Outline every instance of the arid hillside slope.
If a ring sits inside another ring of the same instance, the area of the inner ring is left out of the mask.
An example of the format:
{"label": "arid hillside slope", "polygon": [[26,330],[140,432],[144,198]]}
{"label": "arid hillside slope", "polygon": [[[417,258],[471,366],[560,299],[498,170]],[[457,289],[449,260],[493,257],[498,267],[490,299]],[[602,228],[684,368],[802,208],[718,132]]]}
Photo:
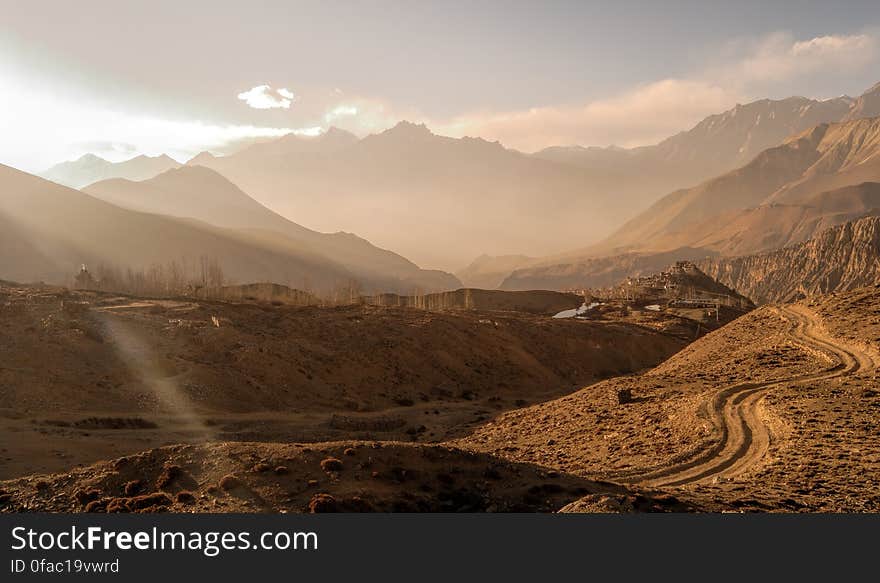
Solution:
{"label": "arid hillside slope", "polygon": [[710,257],[742,255],[765,252],[800,243],[830,227],[880,212],[880,118],[867,118],[835,124],[823,124],[788,140],[784,144],[764,151],[747,165],[692,188],[672,193],[626,224],[600,245],[534,261],[512,272],[500,286],[504,289],[544,288],[557,289],[560,282],[583,287],[597,286],[608,271],[635,276],[639,265],[654,265],[671,257],[694,260]]}
{"label": "arid hillside slope", "polygon": [[558,396],[596,380],[652,367],[683,347],[693,335],[677,333],[675,319],[646,315],[640,323],[609,318],[589,323],[526,313],[466,311],[443,312],[362,305],[338,307],[302,307],[259,301],[148,300],[88,292],[67,292],[59,288],[0,287],[0,349],[7,364],[0,366],[0,476],[60,470],[73,464],[111,458],[163,444],[205,440],[312,441],[355,438],[437,441],[461,434],[501,411]]}
{"label": "arid hillside slope", "polygon": [[[759,309],[706,336],[646,374],[602,382],[556,400],[504,414],[456,443],[460,446],[520,461],[535,461],[570,474],[663,488],[684,499],[715,502],[746,510],[805,511],[877,511],[880,507],[880,448],[873,433],[880,397],[874,382],[879,356],[876,338],[880,289],[871,288],[818,298],[810,304]],[[845,323],[837,324],[837,314],[845,312],[862,324],[844,334]]]}
{"label": "arid hillside slope", "polygon": [[418,288],[424,292],[460,288],[460,282],[450,274],[434,270],[425,270],[394,252],[379,248],[351,233],[319,233],[288,220],[262,205],[218,173],[202,166],[188,165],[140,182],[122,179],[100,181],[84,189],[86,193],[116,205],[134,210],[199,220],[214,226],[245,231],[257,242],[281,250],[290,249],[296,251],[307,250],[345,268],[364,290],[409,293]]}
{"label": "arid hillside slope", "polygon": [[641,492],[614,484],[594,482],[528,464],[514,463],[487,455],[468,452],[445,446],[355,441],[313,444],[226,443],[162,448],[54,475],[36,476],[10,482],[0,482],[0,512],[192,512],[207,513],[244,512],[552,512],[586,496],[599,510],[633,512],[689,511],[697,509],[668,495]]}
{"label": "arid hillside slope", "polygon": [[[730,220],[722,217],[732,211],[741,211],[768,204],[807,205],[812,198],[827,192],[880,179],[880,164],[876,155],[880,149],[880,118],[869,118],[833,124],[822,124],[791,138],[781,145],[764,151],[743,167],[706,182],[694,188],[675,192],[663,198],[638,217],[627,223],[603,244],[607,247],[658,251],[687,245],[696,246],[690,238],[707,230],[705,222],[721,225]],[[747,252],[762,250],[758,241]]]}
{"label": "arid hillside slope", "polygon": [[351,272],[304,246],[271,246],[239,231],[212,226],[205,223],[168,217],[121,208],[83,193],[0,164],[0,225],[5,227],[0,233],[0,278],[18,281],[41,281],[68,285],[83,263],[93,268],[101,264],[124,270],[145,271],[154,266],[168,267],[174,261],[180,268],[185,262],[193,272],[202,257],[219,262],[227,278],[239,282],[270,281],[299,285],[305,280],[310,281],[313,290],[330,290],[339,283],[356,279]]}

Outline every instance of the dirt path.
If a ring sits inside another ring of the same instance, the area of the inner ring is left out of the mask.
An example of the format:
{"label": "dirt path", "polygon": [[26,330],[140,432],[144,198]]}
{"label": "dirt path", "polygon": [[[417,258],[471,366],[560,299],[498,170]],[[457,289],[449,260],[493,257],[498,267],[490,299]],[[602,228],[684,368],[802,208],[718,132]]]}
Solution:
{"label": "dirt path", "polygon": [[761,401],[768,391],[783,384],[796,384],[851,375],[858,371],[872,370],[876,365],[871,355],[864,349],[843,344],[826,333],[818,317],[805,307],[796,305],[775,308],[793,325],[790,332],[792,340],[810,350],[823,352],[835,360],[836,364],[823,372],[778,379],[769,382],[739,383],[721,388],[708,404],[708,411],[721,436],[717,444],[695,457],[672,466],[653,468],[647,471],[618,476],[614,479],[654,487],[671,487],[707,482],[740,474],[758,464],[768,451],[772,437],[771,431],[762,418]]}

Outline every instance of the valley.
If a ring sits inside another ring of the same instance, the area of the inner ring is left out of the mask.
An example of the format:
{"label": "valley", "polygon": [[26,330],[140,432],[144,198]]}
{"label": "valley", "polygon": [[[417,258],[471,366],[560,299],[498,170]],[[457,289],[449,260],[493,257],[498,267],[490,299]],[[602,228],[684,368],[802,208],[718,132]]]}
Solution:
{"label": "valley", "polygon": [[[504,308],[375,306],[365,303],[342,306],[290,306],[262,300],[140,299],[110,294],[3,284],[3,349],[17,365],[0,367],[3,395],[2,503],[4,511],[306,511],[528,511],[599,512],[686,511],[876,511],[880,458],[871,430],[879,396],[871,387],[880,358],[877,335],[880,288],[872,287],[749,311],[694,340],[671,312],[614,308],[574,319],[553,319],[554,304],[535,314],[536,302],[559,299],[536,295],[528,312],[512,310],[501,294],[495,302]],[[56,373],[45,377],[37,362],[50,358]]]}
{"label": "valley", "polygon": [[[98,139],[75,143],[76,155],[38,172],[0,163],[0,512],[180,513],[465,512],[620,513],[647,512],[880,512],[880,445],[875,434],[880,395],[880,83],[857,95],[814,99],[776,91],[734,106],[741,94],[714,94],[711,107],[663,138],[635,140],[632,147],[555,144],[525,151],[465,133],[465,116],[431,129],[417,109],[408,120],[384,111],[356,133],[342,127],[369,99],[325,111],[320,125],[291,128],[287,116],[316,98],[266,84],[236,93],[238,105],[272,115],[277,127],[193,122],[188,131],[239,137],[166,144],[162,151]],[[537,107],[496,118],[494,123],[558,125]],[[827,39],[788,52],[830,50]],[[645,87],[666,92],[680,85],[669,79]]]}

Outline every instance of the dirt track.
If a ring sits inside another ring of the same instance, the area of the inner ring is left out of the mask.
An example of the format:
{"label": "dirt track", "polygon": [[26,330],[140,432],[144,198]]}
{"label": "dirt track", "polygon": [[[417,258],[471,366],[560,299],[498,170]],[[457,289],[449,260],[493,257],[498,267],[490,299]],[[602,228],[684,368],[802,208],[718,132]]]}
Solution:
{"label": "dirt track", "polygon": [[793,305],[776,308],[781,316],[789,320],[792,340],[808,350],[823,352],[833,357],[837,364],[823,372],[794,376],[767,382],[754,382],[738,383],[721,388],[707,405],[708,413],[722,436],[716,445],[689,460],[677,464],[619,476],[619,480],[653,487],[671,487],[716,481],[738,475],[758,464],[768,451],[772,437],[772,431],[763,418],[762,400],[769,390],[784,384],[797,384],[848,376],[860,371],[872,370],[876,365],[870,354],[862,348],[845,344],[827,334],[817,316],[804,306]]}

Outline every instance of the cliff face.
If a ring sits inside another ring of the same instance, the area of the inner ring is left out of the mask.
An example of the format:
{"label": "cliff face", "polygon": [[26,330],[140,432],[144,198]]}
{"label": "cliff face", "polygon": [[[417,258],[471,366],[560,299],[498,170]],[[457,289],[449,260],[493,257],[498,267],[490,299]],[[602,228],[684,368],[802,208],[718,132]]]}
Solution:
{"label": "cliff face", "polygon": [[767,253],[739,257],[706,259],[697,264],[704,272],[760,303],[781,302],[815,294],[842,291],[880,283],[880,217],[871,216],[831,228],[800,244]]}

